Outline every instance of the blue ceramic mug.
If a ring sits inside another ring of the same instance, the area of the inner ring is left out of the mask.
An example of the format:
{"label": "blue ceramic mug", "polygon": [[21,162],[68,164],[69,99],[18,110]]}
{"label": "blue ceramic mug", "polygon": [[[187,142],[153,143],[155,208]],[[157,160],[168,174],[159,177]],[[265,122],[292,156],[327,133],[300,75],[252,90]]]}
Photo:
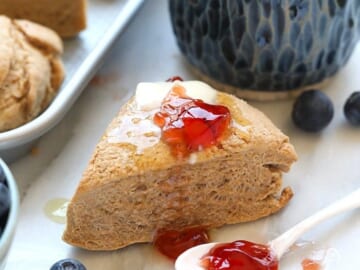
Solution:
{"label": "blue ceramic mug", "polygon": [[303,89],[313,87],[334,75],[348,60],[359,38],[360,20],[360,0],[169,0],[170,14],[174,32],[181,51],[204,79],[212,83],[224,85],[236,94],[250,98],[260,98],[284,97]]}

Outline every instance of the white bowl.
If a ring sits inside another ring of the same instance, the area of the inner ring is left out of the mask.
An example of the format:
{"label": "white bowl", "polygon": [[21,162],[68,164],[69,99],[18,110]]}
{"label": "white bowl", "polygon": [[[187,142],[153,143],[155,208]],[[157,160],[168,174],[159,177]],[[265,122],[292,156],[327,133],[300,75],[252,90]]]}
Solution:
{"label": "white bowl", "polygon": [[0,238],[0,270],[5,268],[6,261],[9,249],[11,245],[15,231],[19,210],[19,195],[17,185],[15,180],[11,172],[7,166],[1,158],[0,160],[0,164],[5,174],[10,194],[10,199],[11,203],[8,218],[3,232]]}

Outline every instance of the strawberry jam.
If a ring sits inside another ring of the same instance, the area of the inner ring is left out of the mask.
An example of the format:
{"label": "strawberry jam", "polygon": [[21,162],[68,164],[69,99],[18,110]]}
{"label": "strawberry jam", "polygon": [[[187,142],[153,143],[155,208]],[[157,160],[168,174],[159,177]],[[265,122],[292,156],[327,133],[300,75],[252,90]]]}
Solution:
{"label": "strawberry jam", "polygon": [[275,255],[272,251],[268,246],[241,240],[230,243],[215,245],[202,259],[201,263],[204,269],[211,270],[273,270],[278,270],[278,260]]}
{"label": "strawberry jam", "polygon": [[321,268],[321,266],[319,262],[309,259],[304,259],[301,264],[302,264],[302,266],[303,270],[320,270]]}
{"label": "strawberry jam", "polygon": [[183,81],[183,80],[180,76],[174,76],[169,78],[165,81],[168,82]]}
{"label": "strawberry jam", "polygon": [[206,230],[202,228],[197,227],[191,228],[181,231],[172,230],[164,231],[159,231],[155,236],[153,243],[156,248],[163,254],[169,258],[174,260],[183,252],[188,249],[198,245],[208,243],[209,241],[209,237]]}
{"label": "strawberry jam", "polygon": [[185,94],[185,89],[179,85],[175,85],[163,101],[159,112],[155,114],[154,119],[155,124],[159,126],[162,130],[162,140],[168,144],[171,148],[172,153],[179,158],[185,157],[192,153],[211,146],[216,145],[221,141],[229,125],[231,118],[229,109],[225,106],[208,104],[199,99],[192,99]]}

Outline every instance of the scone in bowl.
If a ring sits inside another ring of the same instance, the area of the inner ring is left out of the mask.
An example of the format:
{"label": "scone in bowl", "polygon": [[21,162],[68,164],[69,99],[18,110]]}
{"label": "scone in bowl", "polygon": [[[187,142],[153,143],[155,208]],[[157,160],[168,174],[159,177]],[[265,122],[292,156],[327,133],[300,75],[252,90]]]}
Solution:
{"label": "scone in bowl", "polygon": [[1,221],[4,225],[0,238],[0,270],[4,270],[7,258],[8,252],[10,248],[12,242],[16,227],[19,210],[19,195],[17,185],[15,180],[11,172],[5,163],[1,158],[0,161],[0,166],[4,173],[6,180],[7,186],[9,190],[10,200],[10,208],[6,219]]}

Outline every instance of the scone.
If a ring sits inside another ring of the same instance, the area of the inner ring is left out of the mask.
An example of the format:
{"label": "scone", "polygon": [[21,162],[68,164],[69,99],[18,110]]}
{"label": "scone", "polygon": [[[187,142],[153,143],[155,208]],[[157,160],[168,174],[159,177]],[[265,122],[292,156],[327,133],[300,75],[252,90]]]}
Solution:
{"label": "scone", "polygon": [[59,36],[53,31],[43,26],[24,20],[12,20],[5,16],[0,16],[0,132],[15,128],[33,119],[46,108],[56,93],[61,84],[64,77],[64,68],[60,56],[63,50],[63,45]]}
{"label": "scone", "polygon": [[[135,97],[123,106],[116,118],[112,121],[97,146],[91,160],[67,209],[67,223],[63,238],[69,244],[92,250],[114,250],[137,242],[151,242],[155,233],[160,230],[179,230],[191,227],[217,228],[223,225],[251,221],[264,217],[276,212],[286,205],[293,195],[291,188],[282,189],[282,172],[286,172],[297,158],[293,147],[286,136],[262,113],[245,102],[231,95],[216,91],[204,83],[196,81],[182,82],[140,83],[137,88]],[[184,99],[173,99],[170,107],[167,103],[176,89],[182,89],[186,96],[194,99],[194,104],[205,102],[203,107],[185,105],[182,115],[190,118],[176,119],[172,122],[173,126],[181,129],[190,123],[197,123],[185,133],[177,133],[181,130],[164,129],[163,124],[169,123],[168,119],[159,125],[158,117],[164,116],[163,109],[169,109],[169,113],[177,106],[183,106]],[[214,135],[223,125],[217,116],[226,110],[230,112],[231,118],[222,136]],[[205,117],[203,108],[215,105],[213,112],[206,116],[208,128],[201,130]],[[184,149],[181,145],[184,138],[191,142]],[[200,115],[195,122],[188,122],[196,114]],[[214,143],[202,143],[209,139],[216,138]],[[190,136],[198,132],[199,137]],[[195,141],[202,136],[200,142]]]}
{"label": "scone", "polygon": [[3,14],[14,19],[24,19],[32,21],[48,27],[54,30],[62,37],[71,37],[77,35],[78,33],[86,28],[86,0],[58,0],[54,1],[44,0],[38,0],[34,1],[26,0],[0,0],[0,14]]}

